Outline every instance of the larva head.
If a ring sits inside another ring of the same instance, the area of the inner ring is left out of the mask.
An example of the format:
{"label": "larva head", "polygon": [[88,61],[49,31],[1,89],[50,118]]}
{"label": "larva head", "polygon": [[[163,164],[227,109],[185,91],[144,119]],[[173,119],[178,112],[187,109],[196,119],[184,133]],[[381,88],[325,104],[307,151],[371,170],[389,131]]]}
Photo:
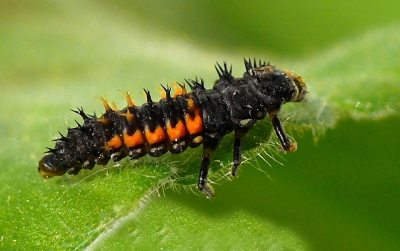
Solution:
{"label": "larva head", "polygon": [[288,70],[279,70],[269,64],[258,66],[250,69],[247,73],[248,76],[252,76],[257,78],[258,85],[260,86],[260,90],[263,94],[269,100],[274,100],[278,102],[284,103],[289,102],[298,102],[305,101],[305,96],[307,92],[306,85],[303,78],[299,76]]}
{"label": "larva head", "polygon": [[304,79],[300,76],[299,76],[288,70],[284,70],[282,71],[291,82],[293,86],[296,90],[295,89],[295,94],[291,100],[289,101],[294,102],[299,102],[304,101],[306,100],[305,95],[308,93],[306,85]]}

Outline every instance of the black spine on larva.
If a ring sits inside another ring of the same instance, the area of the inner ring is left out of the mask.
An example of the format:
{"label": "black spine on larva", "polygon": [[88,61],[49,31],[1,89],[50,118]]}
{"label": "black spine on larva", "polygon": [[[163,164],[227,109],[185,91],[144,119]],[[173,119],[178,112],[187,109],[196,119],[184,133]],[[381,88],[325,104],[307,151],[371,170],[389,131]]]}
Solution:
{"label": "black spine on larva", "polygon": [[[216,134],[221,137],[232,130],[228,114],[221,95],[218,91],[211,89],[207,91],[204,87],[204,83],[202,79],[199,83],[197,79],[190,81],[192,82],[187,81],[192,90],[190,96],[194,102],[196,106],[200,108],[202,112],[202,118],[204,126],[203,134]],[[224,72],[220,72],[216,66],[217,72],[221,79],[227,77]]]}
{"label": "black spine on larva", "polygon": [[196,105],[201,108],[202,114],[202,118],[204,126],[204,133],[216,133],[222,136],[229,132],[233,130],[228,113],[227,108],[220,93],[213,89],[208,90],[194,90],[190,95],[194,101]]}
{"label": "black spine on larva", "polygon": [[[123,132],[127,126],[127,121],[124,117],[120,115],[121,111],[115,111],[110,109],[105,112],[102,117],[103,122],[102,123],[106,130],[103,144],[102,148],[104,148],[104,144],[110,140],[113,136],[117,135],[122,138]],[[110,149],[103,149],[105,150],[102,156],[103,157],[102,164],[107,164],[111,157],[114,161],[118,161],[124,158],[128,155],[127,151],[121,147],[120,148]],[[126,108],[125,111],[126,113]]]}
{"label": "black spine on larva", "polygon": [[[149,91],[145,91],[147,95],[147,102],[140,107],[139,112],[141,118],[141,122],[145,132],[147,131],[154,132],[158,128],[163,128],[165,127],[163,115],[160,104],[152,101]],[[164,140],[156,145],[152,145],[147,142],[146,144],[147,148],[147,152],[150,156],[155,157],[161,156],[168,151],[168,149]]]}
{"label": "black spine on larva", "polygon": [[[166,92],[166,98],[160,100],[159,104],[161,109],[165,127],[170,127],[174,129],[179,121],[184,121],[184,114],[188,114],[188,106],[186,98],[182,96],[179,96],[173,99],[170,95],[171,90],[169,87],[165,88],[163,87]],[[174,154],[178,154],[182,152],[187,149],[189,143],[189,139],[187,135],[183,138],[171,140],[169,137],[166,143],[168,144],[167,148],[168,148],[170,152]]]}

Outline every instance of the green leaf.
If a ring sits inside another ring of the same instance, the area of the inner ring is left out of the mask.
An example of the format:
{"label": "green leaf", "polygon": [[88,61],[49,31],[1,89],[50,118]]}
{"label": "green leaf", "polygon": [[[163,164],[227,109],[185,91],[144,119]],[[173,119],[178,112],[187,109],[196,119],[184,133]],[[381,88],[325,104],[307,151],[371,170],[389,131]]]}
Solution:
{"label": "green leaf", "polygon": [[[288,117],[288,128],[295,130],[311,129],[316,139],[329,128],[333,128],[341,119],[348,118],[370,120],[378,120],[394,115],[398,116],[399,105],[398,98],[390,94],[400,92],[400,85],[398,85],[399,71],[392,71],[396,66],[396,60],[386,62],[386,67],[378,67],[384,64],[369,64],[364,51],[368,51],[370,56],[378,62],[382,61],[390,55],[394,58],[400,58],[400,50],[396,50],[390,46],[382,47],[382,40],[387,40],[400,42],[398,31],[399,25],[373,31],[351,41],[347,41],[317,58],[313,58],[298,67],[309,79],[310,93],[308,102],[301,105],[297,104],[285,105],[282,113]],[[237,249],[268,249],[272,248],[281,249],[293,249],[300,250],[307,249],[308,245],[293,232],[284,228],[271,230],[272,225],[260,225],[251,229],[257,228],[259,232],[256,236],[250,231],[244,231],[246,238],[242,239],[234,229],[245,229],[249,227],[245,224],[257,224],[253,214],[239,209],[237,213],[229,212],[227,219],[222,215],[212,218],[211,222],[200,212],[190,207],[181,209],[181,204],[169,200],[161,199],[149,206],[122,219],[96,241],[90,248],[99,249],[117,250],[128,246],[145,247],[155,239],[155,248],[165,247],[169,249],[201,248],[214,249],[233,247]],[[243,152],[253,166],[258,164],[274,154],[268,145],[262,144],[257,147],[255,142],[260,140],[259,135],[265,135],[265,131],[271,131],[259,122],[247,139],[251,146]],[[220,151],[228,151],[224,153],[217,153],[218,158],[230,161],[229,145],[232,140],[228,137],[226,145],[222,146]],[[221,174],[213,174],[220,178],[229,175],[230,162],[220,170]],[[197,233],[199,225],[212,226],[205,227],[203,235]],[[188,166],[194,166],[201,161],[197,157],[194,162]],[[178,242],[173,238],[177,235],[184,239]],[[194,172],[191,182],[195,183],[196,174]],[[380,76],[375,76],[375,72],[379,72]],[[202,206],[203,210],[207,211],[207,207]],[[232,223],[232,219],[239,221]],[[278,236],[271,234],[278,232]],[[234,241],[241,238],[240,242]],[[349,62],[355,62],[354,66]],[[391,62],[393,67],[388,66]],[[265,177],[270,177],[267,173]],[[259,223],[264,221],[260,219]]]}
{"label": "green leaf", "polygon": [[[285,104],[282,111],[286,130],[299,141],[299,151],[282,157],[268,121],[260,121],[246,138],[244,150],[245,159],[240,178],[228,183],[232,154],[232,136],[227,136],[214,156],[210,177],[218,198],[208,199],[198,193],[195,186],[200,160],[201,149],[191,149],[181,154],[114,163],[72,176],[66,176],[44,180],[37,174],[37,165],[45,146],[52,146],[50,140],[80,119],[67,110],[81,105],[88,111],[101,112],[101,106],[94,97],[107,95],[108,100],[122,100],[118,90],[130,90],[138,103],[142,102],[140,95],[142,88],[201,75],[210,87],[216,76],[212,65],[216,60],[232,62],[235,77],[243,73],[242,56],[266,57],[264,49],[256,46],[238,47],[232,40],[225,50],[220,35],[215,46],[209,40],[191,44],[181,30],[168,32],[159,22],[146,22],[146,14],[129,16],[138,11],[127,8],[125,14],[117,15],[118,11],[103,3],[47,2],[28,2],[23,7],[11,1],[4,3],[0,25],[0,76],[2,80],[3,104],[1,108],[0,133],[2,140],[0,159],[2,166],[1,186],[0,246],[6,250],[25,249],[33,250],[126,249],[277,249],[300,250],[338,248],[342,242],[352,249],[394,249],[398,223],[391,205],[397,205],[399,183],[392,177],[399,177],[395,169],[391,169],[393,157],[383,158],[385,176],[374,169],[363,170],[371,179],[358,180],[360,173],[348,173],[342,164],[343,177],[328,167],[326,152],[339,156],[353,140],[360,143],[347,151],[374,152],[357,129],[361,124],[355,124],[350,134],[332,147],[322,141],[320,148],[298,136],[298,132],[304,132],[307,140],[323,139],[322,135],[339,124],[360,119],[365,131],[372,125],[381,128],[373,122],[398,117],[399,73],[400,43],[399,24],[376,29],[343,41],[316,56],[309,55],[300,61],[279,60],[277,56],[267,58],[279,68],[288,68],[303,76],[309,87],[308,103]],[[341,182],[348,177],[348,191],[329,190],[330,180],[316,174],[320,169],[312,169],[313,160],[322,164],[321,169],[330,170],[330,179]],[[374,139],[377,145],[398,149],[382,132]],[[364,198],[369,204],[372,199],[385,205],[384,209],[371,202],[370,210],[362,208]],[[237,17],[245,23],[243,31],[254,24],[252,20]],[[199,5],[199,10],[206,18],[209,5]],[[190,18],[188,14],[173,17],[178,23]],[[201,29],[213,29],[207,22],[216,23],[210,17]],[[326,226],[322,223],[315,224],[314,219],[326,220]],[[353,162],[351,167],[363,171],[362,167]],[[357,184],[362,185],[369,195],[358,189]],[[263,42],[268,36],[257,33]],[[335,192],[343,196],[343,200],[336,199]],[[333,218],[343,219],[344,227]],[[353,238],[349,233],[363,233]],[[381,199],[380,194],[385,194],[389,200]],[[151,199],[165,194],[167,198]],[[242,11],[249,11],[254,7],[248,6]],[[357,191],[354,197],[347,194]],[[374,212],[388,217],[378,217]],[[235,8],[244,8],[238,3]]]}

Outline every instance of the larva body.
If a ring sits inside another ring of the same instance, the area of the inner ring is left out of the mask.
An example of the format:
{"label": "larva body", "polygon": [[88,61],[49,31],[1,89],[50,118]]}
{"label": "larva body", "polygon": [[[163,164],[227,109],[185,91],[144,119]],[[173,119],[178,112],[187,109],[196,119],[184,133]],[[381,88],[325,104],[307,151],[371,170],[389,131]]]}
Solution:
{"label": "larva body", "polygon": [[218,146],[224,135],[234,131],[234,148],[232,173],[234,177],[241,162],[241,144],[242,138],[257,121],[269,116],[283,149],[287,151],[296,151],[297,145],[288,139],[277,116],[283,104],[287,102],[296,102],[303,101],[307,91],[303,78],[287,70],[279,70],[270,64],[258,63],[245,60],[246,71],[241,79],[233,77],[226,64],[216,66],[219,77],[212,89],[205,89],[203,81],[191,80],[185,82],[191,87],[191,92],[187,93],[185,85],[180,85],[181,90],[172,97],[170,87],[163,87],[166,95],[158,102],[154,102],[151,97],[150,92],[145,90],[148,101],[141,106],[134,105],[129,95],[125,95],[128,106],[121,110],[112,110],[106,101],[102,99],[106,112],[99,118],[86,115],[82,109],[74,111],[82,116],[84,123],[68,130],[68,134],[57,139],[55,149],[49,149],[48,154],[40,160],[38,169],[41,175],[46,178],[66,174],[76,174],[82,169],[92,169],[96,164],[105,165],[111,159],[118,161],[128,156],[132,159],[137,159],[147,154],[157,157],[169,152],[178,154],[184,151],[189,147],[197,147],[203,143],[203,153],[198,182],[198,188],[211,198],[212,194],[211,188],[207,184],[207,176],[212,153]]}

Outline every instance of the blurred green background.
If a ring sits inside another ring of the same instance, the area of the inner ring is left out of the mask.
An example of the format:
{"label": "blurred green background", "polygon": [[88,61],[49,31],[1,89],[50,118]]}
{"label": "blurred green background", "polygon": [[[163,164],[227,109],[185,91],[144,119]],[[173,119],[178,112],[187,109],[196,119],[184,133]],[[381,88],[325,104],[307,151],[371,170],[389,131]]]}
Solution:
{"label": "blurred green background", "polygon": [[[320,3],[313,1],[232,1],[226,2],[196,1],[122,1],[0,1],[0,73],[2,100],[0,124],[2,174],[0,178],[1,213],[0,248],[6,250],[41,249],[45,250],[84,249],[111,223],[134,209],[138,202],[127,173],[104,175],[111,183],[102,187],[101,179],[81,179],[86,176],[58,178],[44,182],[37,173],[36,168],[45,146],[51,147],[58,131],[65,132],[77,117],[71,114],[68,109],[82,105],[86,111],[101,112],[101,105],[94,97],[105,96],[123,107],[121,91],[130,90],[138,103],[142,103],[141,93],[144,86],[152,90],[160,84],[201,76],[210,87],[216,76],[212,66],[216,61],[232,63],[235,77],[243,73],[242,57],[255,57],[269,60],[281,68],[293,69],[305,78],[310,87],[310,104],[315,99],[331,95],[334,102],[327,102],[327,110],[333,110],[331,118],[319,121],[316,114],[297,112],[290,133],[299,144],[298,152],[276,157],[284,166],[270,159],[271,167],[258,157],[254,159],[262,171],[249,164],[242,165],[239,178],[214,185],[218,198],[209,200],[190,192],[160,191],[161,197],[156,196],[115,232],[90,248],[108,250],[151,249],[316,250],[400,250],[400,232],[399,205],[400,177],[398,153],[399,103],[399,49],[393,53],[383,50],[387,48],[400,48],[400,40],[388,36],[390,46],[382,45],[382,53],[355,46],[363,54],[345,61],[335,61],[335,53],[351,54],[346,46],[374,29],[384,36],[385,29],[393,32],[400,23],[400,4],[396,1],[331,1]],[[364,95],[367,102],[364,115],[359,121],[347,105],[347,100],[356,100]],[[351,78],[353,74],[365,77],[354,80],[354,84],[365,80],[367,84],[356,90],[339,81]],[[96,230],[89,224],[74,217],[79,215],[100,222]],[[368,108],[368,104],[379,104],[391,111],[387,114]],[[286,116],[292,116],[296,111],[297,105],[288,107]],[[368,71],[356,65],[364,65],[378,71]],[[382,93],[388,96],[369,96],[370,92]],[[333,62],[331,68],[322,66],[325,61]],[[396,81],[385,83],[388,74]],[[98,203],[98,209],[91,211],[90,207]],[[149,187],[158,183],[155,177]],[[379,54],[393,56],[375,58]],[[356,74],[349,69],[359,69]],[[125,180],[117,183],[112,179]]]}

